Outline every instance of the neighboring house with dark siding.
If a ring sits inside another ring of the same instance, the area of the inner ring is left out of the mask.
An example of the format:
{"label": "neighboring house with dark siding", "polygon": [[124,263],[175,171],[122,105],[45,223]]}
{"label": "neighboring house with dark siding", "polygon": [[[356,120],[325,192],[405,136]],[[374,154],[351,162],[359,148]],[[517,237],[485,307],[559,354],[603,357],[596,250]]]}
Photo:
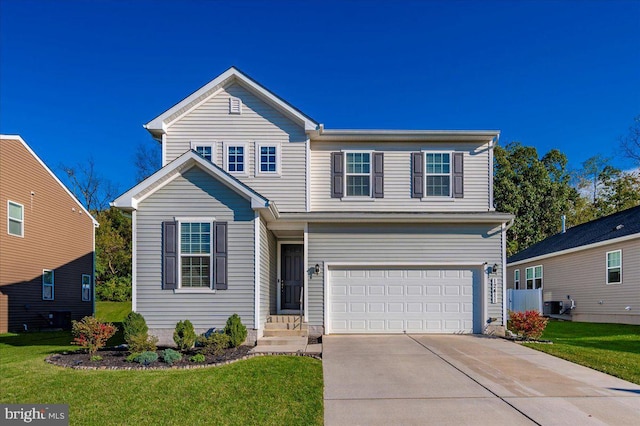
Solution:
{"label": "neighboring house with dark siding", "polygon": [[506,229],[514,216],[494,211],[492,186],[493,152],[499,131],[328,130],[243,73],[231,68],[144,126],[162,146],[162,169],[114,200],[113,205],[133,215],[133,309],[144,316],[152,332],[168,343],[177,320],[190,319],[199,331],[223,326],[230,315],[237,312],[250,331],[249,341],[260,338],[275,314],[301,314],[313,333],[467,333],[500,332],[505,324],[504,283]]}
{"label": "neighboring house with dark siding", "polygon": [[573,321],[640,324],[640,205],[620,212],[573,227],[550,237],[508,258],[508,288],[521,289],[542,288],[543,302],[566,302],[572,299],[576,306],[570,313]]}
{"label": "neighboring house with dark siding", "polygon": [[25,142],[20,136],[1,135],[0,140],[0,253],[0,332],[28,330],[50,327],[68,327],[72,321],[94,313],[94,254],[95,228],[98,224],[90,214]]}

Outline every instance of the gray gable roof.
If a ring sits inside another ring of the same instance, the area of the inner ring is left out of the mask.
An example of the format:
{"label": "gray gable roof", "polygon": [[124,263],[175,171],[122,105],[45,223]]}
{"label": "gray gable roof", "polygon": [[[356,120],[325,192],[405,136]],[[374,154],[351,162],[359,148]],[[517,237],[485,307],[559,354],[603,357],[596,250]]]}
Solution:
{"label": "gray gable roof", "polygon": [[508,258],[506,263],[511,263],[561,251],[634,234],[640,234],[640,205],[626,210],[567,229],[565,233],[560,233],[549,237],[544,240],[525,249]]}

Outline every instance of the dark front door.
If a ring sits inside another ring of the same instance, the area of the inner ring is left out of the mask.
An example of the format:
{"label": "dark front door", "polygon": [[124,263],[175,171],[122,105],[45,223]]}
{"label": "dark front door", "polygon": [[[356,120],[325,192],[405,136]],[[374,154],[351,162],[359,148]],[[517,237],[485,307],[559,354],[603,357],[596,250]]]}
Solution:
{"label": "dark front door", "polygon": [[303,245],[299,244],[283,244],[281,247],[281,309],[286,310],[300,310],[300,297],[303,285]]}

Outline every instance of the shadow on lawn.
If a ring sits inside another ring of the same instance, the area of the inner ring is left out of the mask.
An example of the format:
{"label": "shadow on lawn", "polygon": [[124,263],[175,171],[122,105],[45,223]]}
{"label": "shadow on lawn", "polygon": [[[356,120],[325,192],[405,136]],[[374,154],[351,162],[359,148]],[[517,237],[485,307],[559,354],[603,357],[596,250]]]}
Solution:
{"label": "shadow on lawn", "polygon": [[[70,331],[50,331],[44,332],[11,333],[0,335],[0,344],[17,347],[38,346],[68,346],[72,343],[73,337]],[[118,330],[114,336],[107,342],[107,346],[116,346],[124,342],[122,323],[114,322]]]}
{"label": "shadow on lawn", "polygon": [[554,339],[558,344],[562,344],[573,347],[597,349],[602,350],[616,352],[623,352],[635,354],[640,354],[640,340],[622,339],[608,339],[604,340],[592,339],[570,340],[558,340]]}

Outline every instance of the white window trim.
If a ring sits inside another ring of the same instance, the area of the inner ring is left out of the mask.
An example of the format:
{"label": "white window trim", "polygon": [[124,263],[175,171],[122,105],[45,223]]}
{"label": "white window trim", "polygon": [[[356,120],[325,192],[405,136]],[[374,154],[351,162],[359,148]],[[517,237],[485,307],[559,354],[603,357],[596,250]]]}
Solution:
{"label": "white window trim", "polygon": [[[54,270],[50,269],[43,269],[42,274],[42,300],[52,301],[55,300],[55,274]],[[45,283],[45,272],[51,272],[52,282],[49,284]],[[45,287],[51,287],[51,298],[45,298],[45,290],[44,292]]]}
{"label": "white window trim", "polygon": [[190,149],[196,151],[197,146],[198,147],[210,147],[212,155],[211,153],[212,159],[211,157],[211,162],[215,164],[217,163],[216,159],[217,155],[216,149],[217,145],[216,142],[206,141],[198,142],[200,141],[190,141]]}
{"label": "white window trim", "polygon": [[[344,195],[343,199],[368,201],[373,200],[372,188],[373,184],[372,178],[373,174],[373,155],[374,151],[370,150],[342,150],[343,154],[344,185],[343,192]],[[369,154],[369,174],[361,173],[347,173],[347,156],[351,153],[364,153]],[[369,195],[347,195],[347,186],[348,176],[366,176],[369,175]]]}
{"label": "white window trim", "polygon": [[540,288],[541,290],[544,286],[544,276],[543,265],[536,265],[531,267],[527,267],[525,270],[525,289],[529,289],[528,287],[527,280],[527,276],[526,271],[532,268],[533,272],[532,278],[533,284],[533,285],[532,289],[536,289],[535,282],[536,279],[535,270],[539,267],[541,271],[540,279],[541,283]]}
{"label": "white window trim", "polygon": [[[87,274],[82,274],[81,283],[81,295],[82,301],[91,301],[91,287],[92,287],[91,283],[92,279],[91,275]],[[84,281],[85,277],[89,277],[89,297],[87,298],[84,297]]]}
{"label": "white window trim", "polygon": [[[247,142],[224,142],[223,149],[223,159],[224,169],[229,173],[233,175],[242,176],[248,176],[249,164],[249,151]],[[234,171],[229,171],[229,163],[228,159],[230,147],[243,147],[244,151],[244,171],[240,172]]]}
{"label": "white window trim", "polygon": [[[214,231],[215,217],[175,217],[174,219],[177,223],[177,233],[176,237],[178,241],[177,245],[178,265],[178,278],[177,287],[174,291],[174,293],[215,293],[213,278],[214,278],[214,261],[213,257],[214,253]],[[211,234],[209,251],[210,261],[210,269],[209,273],[210,285],[209,287],[190,287],[182,288],[182,261],[181,238],[181,223],[211,223]]]}
{"label": "white window trim", "polygon": [[[273,143],[261,142],[255,142],[255,177],[280,177],[282,172],[281,171],[281,143],[277,142]],[[261,171],[260,151],[262,147],[276,147],[276,172]]]}
{"label": "white window trim", "polygon": [[[609,285],[615,285],[622,284],[623,280],[622,269],[622,249],[618,249],[620,250],[615,250],[607,252],[606,251],[605,260],[606,280],[606,284]],[[609,267],[608,262],[608,258],[609,254],[615,253],[617,252],[621,253],[620,254],[620,262],[619,266],[613,267]],[[620,269],[620,281],[618,282],[609,282],[609,270],[614,268],[618,268],[619,267]]]}
{"label": "white window trim", "polygon": [[[242,113],[242,101],[240,98],[231,96],[229,99],[229,114],[234,115],[241,115]],[[237,103],[237,110],[235,109],[234,108],[234,103]]]}
{"label": "white window trim", "polygon": [[[24,220],[24,205],[10,200],[7,200],[7,233],[10,235],[22,238],[24,238],[25,231]],[[14,234],[10,232],[10,224],[11,220],[20,221],[22,234]],[[12,204],[21,208],[21,219],[10,218],[10,205]]]}
{"label": "white window trim", "polygon": [[[453,184],[453,155],[455,151],[437,150],[422,150],[423,155],[424,177],[424,194],[423,199],[427,199],[430,201],[454,201],[452,190]],[[427,172],[426,155],[429,154],[449,154],[449,174],[430,174]],[[449,195],[444,196],[442,195],[427,195],[427,178],[429,175],[434,176],[449,176]]]}
{"label": "white window trim", "polygon": [[520,273],[520,269],[515,269],[514,272],[514,289],[520,289],[521,278]]}

